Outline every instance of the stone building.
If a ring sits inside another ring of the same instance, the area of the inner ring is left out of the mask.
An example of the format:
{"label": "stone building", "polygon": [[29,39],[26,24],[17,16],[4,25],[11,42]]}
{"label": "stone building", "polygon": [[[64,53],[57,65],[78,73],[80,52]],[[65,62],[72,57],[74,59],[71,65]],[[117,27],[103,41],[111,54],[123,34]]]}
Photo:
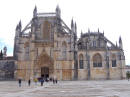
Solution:
{"label": "stone building", "polygon": [[33,12],[33,17],[29,23],[22,30],[22,26],[21,21],[20,21],[16,28],[15,38],[14,45],[14,57],[16,61],[17,67],[17,78],[22,78],[26,80],[30,78],[33,79],[33,78],[44,77],[51,77],[55,76],[60,80],[76,80],[99,79],[121,79],[125,77],[124,67],[125,65],[125,59],[121,37],[119,39],[119,46],[118,46],[114,44],[104,36],[104,33],[102,33],[98,30],[97,32],[90,32],[88,29],[88,32],[83,34],[81,32],[81,36],[78,40],[77,35],[77,28],[76,24],[72,19],[71,24],[71,28],[69,28],[61,18],[61,11],[59,7],[60,6],[57,6],[56,11],[51,13],[39,13],[37,12],[37,8],[36,6]]}
{"label": "stone building", "polygon": [[0,80],[15,80],[15,69],[16,71],[15,61],[13,57],[14,56],[7,56],[6,51],[7,53],[7,47],[4,47],[2,52],[2,50],[1,49],[0,56]]}

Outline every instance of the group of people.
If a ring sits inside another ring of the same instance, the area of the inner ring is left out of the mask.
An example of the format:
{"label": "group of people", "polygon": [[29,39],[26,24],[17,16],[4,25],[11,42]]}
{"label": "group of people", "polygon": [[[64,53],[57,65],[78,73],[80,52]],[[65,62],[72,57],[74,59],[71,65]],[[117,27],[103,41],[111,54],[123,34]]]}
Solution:
{"label": "group of people", "polygon": [[[21,87],[22,81],[22,79],[18,79],[19,87]],[[28,86],[32,85],[31,84],[31,80],[29,78],[28,82]]]}
{"label": "group of people", "polygon": [[[56,77],[52,78],[46,78],[40,77],[42,78],[34,78],[34,81],[36,85],[38,81],[39,82],[41,83],[41,86],[43,86],[43,83],[46,82],[53,82],[53,84],[57,84],[57,82],[58,82]],[[22,81],[22,79],[18,79],[19,87],[21,87]],[[29,79],[28,82],[28,86],[32,85],[31,84],[31,79]]]}

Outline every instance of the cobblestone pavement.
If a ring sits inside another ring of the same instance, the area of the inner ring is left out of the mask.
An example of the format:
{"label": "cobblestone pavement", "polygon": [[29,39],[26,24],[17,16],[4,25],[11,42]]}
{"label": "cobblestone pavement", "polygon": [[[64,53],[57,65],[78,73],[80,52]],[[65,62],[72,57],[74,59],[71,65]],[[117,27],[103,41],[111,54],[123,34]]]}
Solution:
{"label": "cobblestone pavement", "polygon": [[40,86],[40,83],[34,84],[36,83],[31,83],[31,86],[29,87],[26,81],[22,82],[22,86],[20,87],[18,86],[18,82],[16,81],[1,81],[0,84],[0,97],[130,97],[130,81],[124,80],[101,80],[99,81],[59,81],[58,84],[54,84],[51,82],[47,83],[45,82],[43,86]]}

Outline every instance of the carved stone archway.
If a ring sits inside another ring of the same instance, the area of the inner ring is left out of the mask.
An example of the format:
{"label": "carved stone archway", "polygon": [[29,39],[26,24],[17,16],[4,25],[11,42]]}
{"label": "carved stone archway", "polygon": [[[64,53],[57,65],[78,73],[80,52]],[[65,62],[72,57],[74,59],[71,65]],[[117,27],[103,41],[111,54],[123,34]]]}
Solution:
{"label": "carved stone archway", "polygon": [[[41,76],[45,75],[52,75],[54,71],[54,62],[52,58],[44,51],[38,56],[38,57],[35,64],[34,68],[34,72],[37,73],[39,73],[37,74]],[[49,69],[47,70],[44,69]],[[48,72],[45,72],[46,71]],[[49,71],[49,74],[48,73]]]}

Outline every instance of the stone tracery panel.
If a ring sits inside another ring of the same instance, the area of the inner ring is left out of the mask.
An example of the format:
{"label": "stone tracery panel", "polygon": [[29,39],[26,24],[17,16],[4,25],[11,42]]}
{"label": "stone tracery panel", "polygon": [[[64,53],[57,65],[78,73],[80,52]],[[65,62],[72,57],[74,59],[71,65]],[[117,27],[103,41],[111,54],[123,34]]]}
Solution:
{"label": "stone tracery panel", "polygon": [[51,35],[51,25],[48,21],[44,21],[43,26],[43,39],[46,40],[50,40],[50,35],[51,37],[50,33]]}
{"label": "stone tracery panel", "polygon": [[93,58],[93,67],[102,67],[102,58],[100,54],[98,53],[94,55]]}

